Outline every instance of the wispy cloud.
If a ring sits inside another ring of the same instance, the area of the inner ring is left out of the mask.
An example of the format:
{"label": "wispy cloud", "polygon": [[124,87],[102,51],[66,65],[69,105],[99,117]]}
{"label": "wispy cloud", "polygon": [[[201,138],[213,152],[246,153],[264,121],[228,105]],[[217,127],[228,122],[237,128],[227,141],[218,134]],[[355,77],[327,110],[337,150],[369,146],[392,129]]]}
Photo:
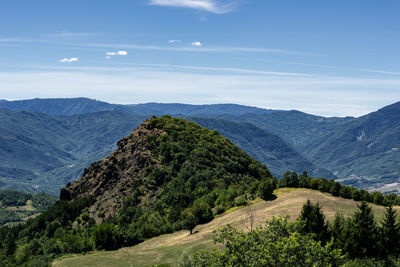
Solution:
{"label": "wispy cloud", "polygon": [[346,70],[364,72],[393,75],[400,75],[400,72],[389,71],[385,70],[368,69],[362,68],[355,68],[343,67],[327,65],[315,64],[304,63],[298,62],[292,62],[282,61],[272,60],[256,59],[252,59],[255,60],[265,62],[275,63],[279,63],[292,65],[296,65],[313,67],[331,69],[342,70]]}
{"label": "wispy cloud", "polygon": [[70,58],[64,58],[58,61],[61,63],[70,63],[77,62],[78,60],[78,58],[74,57]]}
{"label": "wispy cloud", "polygon": [[40,36],[47,37],[63,38],[67,38],[84,37],[100,35],[98,33],[84,32],[76,32],[62,31],[58,33],[44,34],[43,34]]}
{"label": "wispy cloud", "polygon": [[201,47],[202,45],[202,43],[198,41],[194,41],[196,42],[192,42],[191,45],[192,46],[197,47]]}
{"label": "wispy cloud", "polygon": [[221,14],[228,13],[232,11],[234,6],[232,2],[225,3],[221,3],[221,1],[213,0],[149,0],[149,5],[166,6],[172,7],[189,8],[213,13],[217,14]]}
{"label": "wispy cloud", "polygon": [[168,42],[171,44],[181,43],[181,41],[179,40],[169,40]]}
{"label": "wispy cloud", "polygon": [[299,52],[295,51],[269,48],[242,47],[211,46],[201,46],[203,47],[195,46],[167,46],[145,45],[132,44],[120,43],[88,43],[84,44],[78,44],[75,46],[98,47],[120,49],[128,49],[156,51],[166,51],[189,52],[202,52],[225,53],[243,52],[256,53],[261,53],[284,54],[288,55],[311,56],[316,56],[316,54]]}
{"label": "wispy cloud", "polygon": [[109,59],[113,56],[124,56],[128,55],[128,52],[123,50],[119,50],[121,51],[114,51],[116,52],[110,51],[106,53],[106,58]]}

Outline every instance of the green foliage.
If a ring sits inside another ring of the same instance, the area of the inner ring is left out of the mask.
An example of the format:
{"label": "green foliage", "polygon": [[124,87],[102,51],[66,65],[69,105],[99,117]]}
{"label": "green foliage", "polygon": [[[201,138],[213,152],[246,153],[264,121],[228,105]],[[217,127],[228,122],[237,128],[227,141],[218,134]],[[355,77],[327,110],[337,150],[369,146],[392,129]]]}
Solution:
{"label": "green foliage", "polygon": [[381,235],[382,249],[384,255],[389,255],[400,256],[400,224],[397,220],[397,214],[395,210],[390,205],[386,210],[385,216],[384,220],[382,224]]}
{"label": "green foliage", "polygon": [[258,183],[258,194],[262,200],[270,200],[273,196],[273,192],[276,187],[276,181],[273,179],[265,179]]}
{"label": "green foliage", "polygon": [[185,209],[182,213],[181,218],[182,216],[182,224],[184,228],[185,229],[190,231],[190,234],[192,234],[193,230],[198,223],[199,221],[191,209]]}
{"label": "green foliage", "polygon": [[299,180],[298,176],[296,172],[287,172],[285,173],[284,173],[282,178],[279,181],[279,187],[292,187],[297,188],[299,185]]}
{"label": "green foliage", "polygon": [[212,251],[201,251],[194,254],[192,261],[193,266],[317,266],[337,266],[342,263],[344,258],[339,250],[334,249],[331,242],[323,246],[318,242],[313,240],[310,236],[301,234],[297,231],[300,226],[296,223],[290,223],[285,219],[278,219],[274,218],[268,222],[265,227],[254,230],[248,233],[244,233],[230,226],[223,227],[215,238],[215,242],[225,244],[225,249],[214,248]]}
{"label": "green foliage", "polygon": [[120,239],[118,231],[115,225],[113,224],[103,223],[94,227],[92,234],[96,250],[97,249],[99,249],[112,250],[116,249],[120,246],[118,246]]}
{"label": "green foliage", "polygon": [[378,229],[372,210],[364,200],[358,207],[359,210],[355,212],[354,217],[349,226],[351,231],[349,239],[347,243],[347,250],[351,257],[358,258],[379,256],[379,248],[378,244],[379,240]]}
{"label": "green foliage", "polygon": [[[11,190],[0,190],[0,226],[9,223],[20,223],[27,219],[28,216],[42,212],[55,203],[56,197],[42,193],[36,194],[30,194],[22,192]],[[31,203],[27,208],[24,207],[30,199]]]}
{"label": "green foliage", "polygon": [[301,231],[305,233],[313,233],[316,235],[316,239],[324,242],[328,241],[328,227],[325,221],[325,216],[322,211],[319,203],[313,204],[308,200],[303,206],[299,219],[303,221],[304,223],[303,227],[302,227]]}

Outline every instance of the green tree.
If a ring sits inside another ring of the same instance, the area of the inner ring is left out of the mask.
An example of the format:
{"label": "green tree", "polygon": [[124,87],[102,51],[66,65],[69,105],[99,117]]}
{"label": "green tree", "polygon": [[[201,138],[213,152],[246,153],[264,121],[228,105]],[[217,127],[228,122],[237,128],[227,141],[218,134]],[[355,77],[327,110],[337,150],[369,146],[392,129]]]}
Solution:
{"label": "green tree", "polygon": [[119,247],[119,235],[116,226],[113,224],[103,223],[96,226],[93,231],[93,240],[96,248],[99,249],[111,250],[116,249]]}
{"label": "green tree", "polygon": [[285,172],[283,176],[279,181],[279,187],[293,187],[297,188],[299,185],[299,180],[298,176],[296,172]]}
{"label": "green tree", "polygon": [[325,221],[325,216],[322,211],[319,203],[314,204],[308,199],[306,203],[303,206],[301,213],[299,217],[300,220],[304,221],[304,224],[301,230],[305,233],[315,233],[317,240],[323,241],[327,241],[327,237],[328,231],[327,223]]}
{"label": "green tree", "polygon": [[343,262],[343,257],[340,250],[334,249],[331,242],[322,247],[320,242],[315,241],[308,235],[303,235],[296,231],[299,227],[299,222],[290,223],[284,218],[278,219],[274,218],[268,222],[264,228],[259,228],[248,233],[242,232],[228,225],[220,230],[219,234],[215,238],[215,242],[225,244],[223,249],[216,247],[210,251],[204,250],[195,253],[192,260],[193,266],[296,266],[337,266]]}
{"label": "green tree", "polygon": [[382,251],[384,255],[393,255],[398,256],[400,253],[400,224],[397,220],[397,214],[395,210],[390,206],[386,208],[385,217],[382,226],[381,238],[382,244]]}
{"label": "green tree", "polygon": [[183,211],[181,216],[182,218],[182,224],[183,228],[191,232],[189,233],[192,234],[194,229],[198,223],[198,219],[193,213],[191,209],[188,208]]}
{"label": "green tree", "polygon": [[378,234],[378,230],[377,226],[372,209],[367,203],[364,201],[358,206],[358,210],[354,213],[354,216],[350,225],[350,235],[347,241],[347,250],[352,258],[357,258],[370,257],[374,257],[379,255]]}
{"label": "green tree", "polygon": [[275,181],[272,179],[265,179],[259,183],[258,195],[259,195],[261,199],[266,200],[270,200],[273,196],[273,192],[276,187]]}

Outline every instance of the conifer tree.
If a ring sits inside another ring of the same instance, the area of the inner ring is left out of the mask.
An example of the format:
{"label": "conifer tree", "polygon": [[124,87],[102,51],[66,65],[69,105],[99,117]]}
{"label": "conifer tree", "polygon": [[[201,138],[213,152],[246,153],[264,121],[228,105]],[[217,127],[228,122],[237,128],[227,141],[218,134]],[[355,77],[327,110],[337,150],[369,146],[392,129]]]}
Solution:
{"label": "conifer tree", "polygon": [[381,238],[382,246],[382,252],[384,256],[393,255],[398,256],[400,253],[400,224],[397,220],[397,214],[395,210],[390,206],[386,208],[385,218],[382,224]]}
{"label": "conifer tree", "polygon": [[325,221],[325,216],[322,211],[319,203],[314,204],[308,199],[306,203],[303,206],[299,219],[304,221],[305,223],[302,230],[306,233],[312,233],[316,234],[317,240],[323,241],[327,241],[327,235],[328,231],[326,222]]}
{"label": "conifer tree", "polygon": [[351,226],[351,234],[347,241],[348,251],[350,255],[355,258],[374,257],[379,256],[379,245],[378,230],[377,226],[372,209],[365,200],[358,207],[358,211],[355,212],[352,222]]}

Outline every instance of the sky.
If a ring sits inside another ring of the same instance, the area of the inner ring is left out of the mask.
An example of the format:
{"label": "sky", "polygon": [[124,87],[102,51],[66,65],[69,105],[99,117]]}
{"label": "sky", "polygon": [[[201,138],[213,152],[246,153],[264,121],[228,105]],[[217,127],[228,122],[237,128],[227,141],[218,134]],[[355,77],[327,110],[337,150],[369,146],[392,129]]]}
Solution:
{"label": "sky", "polygon": [[0,0],[0,99],[15,100],[20,99],[66,97],[86,97],[113,103],[130,104],[152,102],[200,104],[235,103],[271,109],[290,110],[295,109],[320,116],[361,116],[400,100],[400,1],[394,0],[201,0]]}

